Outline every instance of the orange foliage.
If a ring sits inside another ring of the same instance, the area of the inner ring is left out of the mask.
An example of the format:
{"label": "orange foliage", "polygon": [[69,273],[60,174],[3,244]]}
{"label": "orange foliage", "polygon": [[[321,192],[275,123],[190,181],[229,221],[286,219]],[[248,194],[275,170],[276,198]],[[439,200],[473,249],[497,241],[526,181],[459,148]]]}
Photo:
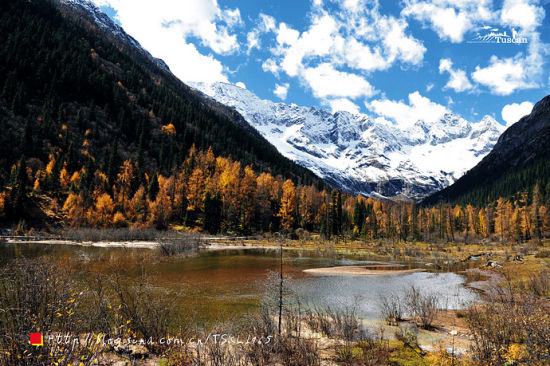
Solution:
{"label": "orange foliage", "polygon": [[171,123],[169,123],[169,124],[162,127],[162,132],[168,135],[174,135],[176,134],[176,130],[175,126]]}
{"label": "orange foliage", "polygon": [[64,189],[65,189],[69,186],[70,182],[70,178],[68,173],[65,167],[63,167],[60,173],[59,179],[61,187]]}
{"label": "orange foliage", "polygon": [[7,192],[1,192],[0,195],[0,217],[4,217],[6,213],[7,200],[8,196]]}
{"label": "orange foliage", "polygon": [[290,180],[286,180],[283,184],[283,191],[281,201],[281,206],[278,215],[281,219],[281,225],[285,230],[289,231],[292,227],[294,223],[296,210],[296,192],[294,183]]}
{"label": "orange foliage", "polygon": [[84,205],[84,201],[80,195],[74,193],[70,193],[67,198],[64,204],[62,209],[67,213],[67,217],[70,222],[72,226],[79,226],[84,224],[86,217]]}
{"label": "orange foliage", "polygon": [[109,226],[112,222],[112,217],[115,206],[113,201],[110,195],[106,193],[102,193],[96,200],[93,209],[88,210],[88,221],[97,225],[105,227]]}

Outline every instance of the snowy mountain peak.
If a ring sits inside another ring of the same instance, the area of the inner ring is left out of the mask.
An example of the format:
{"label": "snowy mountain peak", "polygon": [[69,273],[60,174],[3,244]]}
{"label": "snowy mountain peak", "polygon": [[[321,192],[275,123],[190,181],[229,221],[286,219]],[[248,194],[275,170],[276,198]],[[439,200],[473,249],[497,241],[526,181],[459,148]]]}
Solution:
{"label": "snowy mountain peak", "polygon": [[92,2],[87,0],[59,0],[60,4],[71,7],[84,13],[89,15],[94,23],[102,29],[111,34],[116,38],[125,42],[138,49],[148,58],[163,70],[170,72],[168,65],[162,60],[154,57],[138,43],[139,42],[125,32],[121,26],[117,24],[106,14]]}
{"label": "snowy mountain peak", "polygon": [[505,128],[488,115],[479,122],[471,123],[460,117],[450,113],[445,114],[441,119],[432,123],[418,121],[409,127],[400,127],[396,124],[381,123],[364,114],[353,115],[347,112],[332,113],[323,109],[278,103],[261,99],[248,90],[226,83],[194,83],[190,85],[219,102],[234,108],[285,156],[308,168],[338,187],[360,194],[390,196],[403,195],[414,198],[419,198],[448,186],[484,157],[491,149]]}
{"label": "snowy mountain peak", "polygon": [[[222,83],[194,83],[190,85],[221,103],[232,107],[242,115],[244,119],[276,147],[282,154],[309,169],[333,185],[355,193],[389,197],[398,195],[419,198],[448,186],[484,157],[491,149],[505,128],[487,115],[479,123],[471,123],[456,115],[446,114],[438,121],[418,121],[407,128],[362,114],[353,115],[347,112],[332,113],[323,109],[274,102],[261,99],[248,90],[232,84]],[[70,7],[88,15],[89,20],[119,40],[135,47],[153,62],[169,73],[169,67],[161,60],[154,58],[118,25],[89,0],[58,0],[61,5]]]}

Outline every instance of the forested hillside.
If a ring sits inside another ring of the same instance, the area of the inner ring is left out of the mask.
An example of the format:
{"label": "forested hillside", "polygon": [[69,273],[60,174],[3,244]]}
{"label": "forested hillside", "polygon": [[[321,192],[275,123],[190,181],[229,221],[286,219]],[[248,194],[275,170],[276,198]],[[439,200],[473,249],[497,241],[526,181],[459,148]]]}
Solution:
{"label": "forested hillside", "polygon": [[214,154],[229,157],[259,172],[265,172],[291,179],[297,184],[324,185],[316,176],[280,155],[277,150],[246,124],[236,112],[198,95],[135,49],[120,44],[77,14],[61,13],[55,3],[44,0],[30,2],[17,0],[0,3],[0,174],[0,208],[4,220],[12,221],[24,218],[41,221],[45,214],[56,216],[53,211],[45,209],[51,200],[64,201],[63,183],[60,174],[80,172],[80,179],[69,184],[71,192],[78,193],[87,204],[93,203],[94,181],[102,177],[107,193],[111,195],[121,164],[130,160],[136,172],[132,187],[132,194],[141,186],[149,186],[153,176],[168,175],[183,163],[193,145],[200,150],[212,149]]}

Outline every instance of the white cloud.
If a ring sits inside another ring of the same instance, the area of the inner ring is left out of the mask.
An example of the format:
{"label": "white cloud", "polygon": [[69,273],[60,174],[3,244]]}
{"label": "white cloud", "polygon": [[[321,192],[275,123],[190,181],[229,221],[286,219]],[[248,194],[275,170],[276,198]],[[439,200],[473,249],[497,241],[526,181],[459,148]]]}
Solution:
{"label": "white cloud", "polygon": [[257,32],[252,31],[247,33],[247,38],[248,52],[249,52],[253,49],[260,48],[260,43],[259,36]]}
{"label": "white cloud", "polygon": [[194,37],[215,53],[223,55],[235,53],[239,48],[236,34],[230,32],[242,24],[239,9],[221,9],[216,0],[193,1],[159,0],[152,2],[145,0],[93,0],[99,5],[107,5],[113,8],[117,13],[116,17],[126,31],[139,41],[143,47],[156,57],[164,59],[176,76],[185,81],[227,81],[222,64],[212,55],[204,55],[187,39]]}
{"label": "white cloud", "polygon": [[430,92],[434,87],[435,85],[432,83],[430,83],[426,85],[426,92]]}
{"label": "white cloud", "polygon": [[271,16],[261,13],[259,15],[259,19],[258,23],[254,29],[247,33],[247,40],[248,50],[249,54],[252,49],[258,49],[261,47],[260,36],[265,33],[275,30],[275,19]]}
{"label": "white cloud", "polygon": [[472,78],[477,82],[490,88],[491,92],[498,95],[508,95],[519,89],[526,89],[536,87],[536,83],[530,80],[527,69],[530,67],[526,64],[526,60],[520,57],[508,58],[500,59],[496,56],[492,56],[487,67],[483,68],[477,65],[475,70],[472,74]]}
{"label": "white cloud", "polygon": [[398,59],[406,63],[417,65],[422,61],[426,49],[421,42],[405,34],[405,30],[407,27],[407,23],[402,19],[396,19],[392,17],[384,17],[378,20],[379,30],[383,35],[383,43],[387,50],[388,50],[390,63],[391,62],[396,59]]}
{"label": "white cloud", "polygon": [[348,99],[344,98],[339,98],[341,99],[337,99],[329,100],[328,103],[333,113],[340,111],[345,111],[354,114],[359,114],[360,110],[360,107]]}
{"label": "white cloud", "polygon": [[[380,14],[377,1],[354,0],[330,1],[337,7],[324,8],[324,1],[313,2],[310,21],[305,30],[301,32],[282,22],[264,29],[273,29],[275,43],[270,49],[272,55],[262,65],[262,69],[279,77],[281,72],[293,78],[297,78],[301,83],[312,90],[315,97],[323,99],[330,98],[352,98],[372,96],[376,91],[367,80],[369,72],[388,69],[397,63],[404,65],[421,65],[426,49],[422,43],[407,32],[408,25],[405,20]],[[330,105],[330,100],[322,100],[325,104]]]}
{"label": "white cloud", "polygon": [[450,79],[444,87],[446,89],[452,89],[456,92],[462,92],[471,89],[473,86],[469,80],[467,76],[465,71],[458,69],[456,70],[452,68],[453,64],[451,60],[447,58],[440,60],[439,70],[440,74],[447,72],[450,74]]}
{"label": "white cloud", "polygon": [[235,85],[243,89],[246,89],[246,85],[242,82],[237,82]]}
{"label": "white cloud", "polygon": [[544,8],[534,5],[539,2],[527,0],[505,0],[501,12],[501,20],[502,24],[514,27],[520,27],[524,33],[532,31],[537,27],[542,24],[545,15]]}
{"label": "white cloud", "polygon": [[281,85],[280,84],[276,84],[275,90],[273,92],[276,96],[282,100],[286,100],[288,92],[289,86],[291,86],[287,83],[285,83]]}
{"label": "white cloud", "polygon": [[491,21],[495,17],[495,13],[492,7],[492,0],[406,0],[404,9],[402,11],[402,15],[412,17],[430,26],[438,35],[441,39],[448,40],[454,43],[462,42],[466,33],[471,29],[477,25]]}
{"label": "white cloud", "polygon": [[410,126],[419,120],[422,120],[428,123],[432,123],[441,119],[445,114],[450,112],[445,106],[432,102],[429,98],[421,96],[418,90],[408,95],[409,102],[398,101],[394,101],[386,99],[378,100],[374,100],[365,104],[368,109],[382,117],[391,119],[396,122],[399,126],[404,127]]}
{"label": "white cloud", "polygon": [[275,60],[271,59],[268,59],[262,63],[262,67],[263,71],[268,72],[268,71],[272,73],[278,77],[280,69],[279,65],[277,64]]}
{"label": "white cloud", "polygon": [[[528,38],[527,53],[518,53],[515,57],[499,58],[495,56],[490,58],[488,65],[477,65],[471,76],[474,81],[489,88],[491,93],[499,95],[508,95],[518,90],[532,88],[538,86],[544,63],[543,55],[548,53],[548,47],[540,41],[540,34],[535,31],[542,23],[545,13],[537,0],[504,0],[500,8],[493,8],[493,0],[405,0],[401,15],[417,19],[435,31],[441,39],[453,42],[462,42],[467,33],[489,25],[497,27],[511,27],[512,32]],[[440,65],[440,73],[449,71],[450,79],[445,87],[459,92],[474,88],[465,71],[452,69],[452,64],[444,58]]]}
{"label": "white cloud", "polygon": [[313,56],[326,56],[330,54],[338,28],[336,21],[328,15],[315,18],[310,28],[305,32],[301,34],[284,23],[281,23],[277,31],[277,41],[279,45],[279,51],[284,54],[281,64],[282,69],[290,76],[297,76],[303,69],[303,61],[304,57]]}
{"label": "white cloud", "polygon": [[530,114],[534,105],[530,101],[525,101],[520,104],[514,103],[504,106],[501,113],[502,119],[506,122],[507,126],[509,126],[515,123],[524,116]]}
{"label": "white cloud", "polygon": [[368,81],[358,75],[335,70],[331,64],[325,63],[313,68],[309,68],[304,71],[303,76],[317,98],[336,97],[342,97],[357,98],[363,96],[369,97],[375,94],[375,91]]}
{"label": "white cloud", "polygon": [[492,93],[499,95],[508,95],[518,90],[540,87],[546,57],[550,52],[549,46],[540,40],[540,34],[536,29],[541,26],[545,13],[543,8],[536,5],[539,1],[521,0],[505,0],[501,12],[500,23],[512,27],[512,31],[518,32],[515,27],[519,27],[519,35],[528,39],[527,51],[517,53],[514,57],[500,58],[494,55],[490,58],[489,63],[486,67],[477,66],[471,76],[474,80],[488,87]]}
{"label": "white cloud", "polygon": [[340,46],[342,49],[340,53],[346,64],[355,69],[368,71],[383,70],[390,66],[389,60],[383,56],[380,47],[372,47],[357,41],[355,38],[350,38],[345,42],[341,42]]}

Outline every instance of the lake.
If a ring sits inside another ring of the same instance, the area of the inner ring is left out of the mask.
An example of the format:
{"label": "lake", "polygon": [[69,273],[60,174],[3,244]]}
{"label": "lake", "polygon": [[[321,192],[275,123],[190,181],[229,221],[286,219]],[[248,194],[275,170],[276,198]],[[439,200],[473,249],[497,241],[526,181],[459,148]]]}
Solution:
{"label": "lake", "polygon": [[[48,256],[56,259],[60,266],[67,265],[76,266],[81,277],[92,276],[98,273],[109,274],[116,273],[131,281],[138,280],[143,273],[152,284],[176,299],[181,308],[192,314],[196,320],[204,323],[231,320],[255,309],[265,292],[266,279],[269,273],[279,271],[280,266],[279,251],[271,249],[247,249],[201,252],[196,256],[184,258],[180,257],[165,258],[148,249],[105,248],[64,245],[26,243],[22,244],[0,244],[0,259],[4,262],[16,257],[33,257]],[[303,273],[304,269],[351,265],[359,265],[411,269],[419,266],[414,263],[396,263],[370,260],[366,258],[326,255],[311,251],[286,250],[283,259],[283,271],[286,278],[291,278],[291,287],[304,304],[328,305],[333,308],[354,306],[360,317],[369,320],[377,319],[380,309],[380,295],[399,294],[413,285],[423,292],[438,294],[441,308],[459,309],[474,301],[480,301],[478,294],[464,286],[465,278],[454,273],[440,273],[420,272],[374,276],[332,275],[315,275]]]}

